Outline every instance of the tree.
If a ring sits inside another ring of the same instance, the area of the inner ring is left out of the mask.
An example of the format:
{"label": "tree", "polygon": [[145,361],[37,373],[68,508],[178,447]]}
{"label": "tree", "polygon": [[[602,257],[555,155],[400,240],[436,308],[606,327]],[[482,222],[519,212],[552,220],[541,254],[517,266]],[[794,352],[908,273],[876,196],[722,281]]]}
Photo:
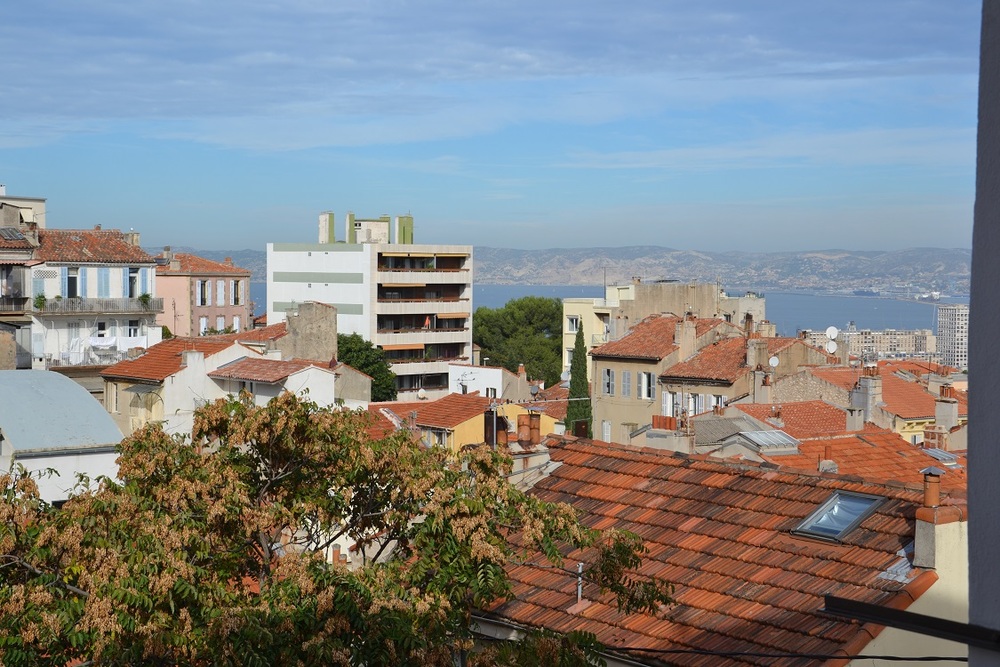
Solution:
{"label": "tree", "polygon": [[376,402],[396,400],[397,394],[396,377],[386,359],[384,351],[376,347],[358,334],[338,334],[338,360],[368,375],[372,378],[371,400]]}
{"label": "tree", "polygon": [[531,296],[509,301],[502,308],[496,309],[481,307],[476,309],[473,320],[473,342],[480,346],[481,358],[489,357],[492,365],[502,366],[513,372],[517,371],[519,364],[523,363],[530,378],[544,380],[549,387],[560,382],[562,370],[561,348],[562,344],[562,305],[560,299]]}
{"label": "tree", "polygon": [[566,428],[568,432],[574,433],[574,424],[579,421],[586,421],[588,438],[592,433],[592,407],[590,401],[590,390],[587,375],[587,351],[582,327],[578,327],[572,356],[570,372],[569,400],[567,409]]}
{"label": "tree", "polygon": [[[471,647],[469,622],[472,609],[511,595],[504,567],[527,548],[538,548],[558,567],[566,550],[592,544],[598,551],[587,578],[616,593],[625,609],[655,610],[669,599],[669,587],[636,575],[642,543],[634,534],[585,530],[569,506],[544,503],[512,487],[505,479],[512,461],[506,452],[482,446],[457,456],[441,448],[423,448],[404,430],[376,439],[367,436],[368,414],[325,409],[286,393],[260,408],[245,394],[200,408],[195,414],[194,445],[150,425],[120,443],[119,482],[102,478],[94,488],[82,488],[58,510],[39,500],[35,481],[19,469],[0,477],[0,662],[6,666],[88,664],[126,665],[349,664],[451,665],[454,653]],[[356,546],[357,570],[326,562],[323,550],[335,542]]]}

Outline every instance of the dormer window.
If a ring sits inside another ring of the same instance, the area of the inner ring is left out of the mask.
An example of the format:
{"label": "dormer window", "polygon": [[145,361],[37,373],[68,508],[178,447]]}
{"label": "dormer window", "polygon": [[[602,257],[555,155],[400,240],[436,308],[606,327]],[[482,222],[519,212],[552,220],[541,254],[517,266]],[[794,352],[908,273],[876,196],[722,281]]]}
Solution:
{"label": "dormer window", "polygon": [[884,501],[883,497],[843,491],[837,491],[791,532],[796,534],[828,540],[839,541],[856,528]]}

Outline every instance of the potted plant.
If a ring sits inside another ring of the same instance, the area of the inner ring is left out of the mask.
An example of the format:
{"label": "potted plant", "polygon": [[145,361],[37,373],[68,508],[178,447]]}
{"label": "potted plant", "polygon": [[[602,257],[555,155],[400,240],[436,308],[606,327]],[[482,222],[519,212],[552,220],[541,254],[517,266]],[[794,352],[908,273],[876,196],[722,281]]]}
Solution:
{"label": "potted plant", "polygon": [[148,293],[143,293],[138,296],[138,300],[143,309],[149,309],[151,302],[151,295]]}
{"label": "potted plant", "polygon": [[40,311],[45,309],[47,299],[43,292],[34,296],[33,303],[35,309]]}

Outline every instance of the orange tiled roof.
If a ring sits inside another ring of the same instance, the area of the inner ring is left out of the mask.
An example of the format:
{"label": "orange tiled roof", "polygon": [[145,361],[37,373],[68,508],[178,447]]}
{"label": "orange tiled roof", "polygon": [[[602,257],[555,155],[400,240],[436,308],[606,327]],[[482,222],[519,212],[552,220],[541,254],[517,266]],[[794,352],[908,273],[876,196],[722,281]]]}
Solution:
{"label": "orange tiled roof", "polygon": [[153,264],[153,258],[139,247],[128,242],[124,233],[119,230],[104,230],[100,229],[82,230],[65,230],[45,229],[39,231],[39,246],[35,253],[35,259],[46,262],[59,262],[121,264]]}
{"label": "orange tiled roof", "polygon": [[[892,366],[879,365],[879,374],[882,379],[882,394],[885,410],[904,419],[934,418],[935,414],[936,395],[932,393],[919,381],[905,379],[896,373]],[[809,371],[817,377],[848,391],[857,384],[861,372],[859,368],[838,367],[834,368],[814,368]],[[968,417],[968,400],[965,392],[955,392],[960,417]]]}
{"label": "orange tiled roof", "polygon": [[[231,263],[218,262],[195,255],[184,253],[173,253],[172,257],[179,262],[180,266],[177,270],[172,270],[170,264],[156,266],[157,275],[170,275],[209,274],[234,275],[248,277],[252,274],[250,270],[235,266]],[[163,258],[162,253],[156,258]]]}
{"label": "orange tiled roof", "polygon": [[477,392],[466,394],[453,393],[433,401],[371,403],[369,409],[376,412],[381,408],[387,408],[403,420],[407,420],[411,412],[417,412],[416,424],[421,427],[452,429],[476,416],[484,414],[492,400],[482,396]]}
{"label": "orange tiled roof", "polygon": [[947,471],[940,478],[941,489],[953,492],[964,492],[967,487],[967,461],[964,456],[955,453],[957,466],[947,466],[895,432],[884,430],[839,437],[804,440],[799,443],[799,454],[764,457],[771,462],[790,467],[813,471],[817,469],[819,461],[825,458],[828,446],[832,459],[838,465],[838,474],[857,475],[869,480],[902,482],[916,487],[922,484],[923,476],[919,471],[932,466]]}
{"label": "orange tiled roof", "polygon": [[[592,357],[616,357],[640,359],[660,360],[678,349],[675,340],[676,327],[681,318],[669,313],[649,315],[633,326],[627,333],[617,340],[602,345],[589,352]],[[712,329],[724,323],[722,319],[700,318],[695,321],[696,337],[700,337]]]}
{"label": "orange tiled roof", "polygon": [[[887,576],[889,569],[907,562],[896,553],[914,540],[914,514],[922,499],[919,491],[788,470],[595,443],[565,436],[550,450],[553,459],[563,464],[536,485],[531,493],[544,501],[567,502],[581,512],[583,524],[598,530],[627,529],[639,535],[648,549],[641,572],[675,584],[675,603],[657,616],[619,613],[612,595],[585,583],[582,594],[591,604],[574,615],[566,610],[576,603],[576,573],[529,565],[546,562],[540,553],[526,553],[523,565],[509,566],[514,599],[493,606],[486,612],[521,624],[564,632],[575,630],[591,632],[612,651],[616,646],[758,652],[792,651],[798,654],[831,654],[867,643],[871,637],[863,626],[821,614],[825,593],[867,602],[904,608],[936,580],[936,573],[903,567],[899,577]],[[875,494],[888,498],[842,544],[791,536],[791,531],[837,489]],[[746,664],[743,659],[709,655],[669,655],[670,665],[703,666]],[[567,553],[564,568],[571,571],[576,562],[593,562],[593,549]],[[825,661],[801,657],[795,665],[820,665]],[[646,654],[648,659],[664,659],[663,654]]]}
{"label": "orange tiled roof", "polygon": [[102,377],[142,380],[159,382],[182,369],[182,354],[186,351],[201,351],[206,358],[235,344],[228,336],[212,337],[194,337],[188,338],[180,337],[168,339],[150,347],[138,358],[120,362],[109,367],[102,372]]}
{"label": "orange tiled roof", "polygon": [[280,322],[275,324],[245,331],[233,334],[223,334],[223,336],[230,337],[242,343],[253,344],[260,344],[283,337],[287,334],[287,327],[285,322]]}
{"label": "orange tiled roof", "polygon": [[[709,380],[717,380],[733,382],[751,370],[746,364],[747,338],[739,337],[720,340],[703,348],[687,360],[679,362],[664,371],[662,377]],[[767,341],[768,354],[773,355],[795,344],[803,344],[799,339],[776,337],[763,339]]]}
{"label": "orange tiled roof", "polygon": [[762,422],[770,424],[797,439],[845,433],[847,425],[847,415],[845,410],[824,401],[812,400],[811,401],[789,402],[777,404],[731,404],[731,408],[736,408]]}
{"label": "orange tiled roof", "polygon": [[274,384],[282,381],[292,374],[310,367],[312,364],[306,362],[290,361],[283,361],[275,359],[245,357],[224,365],[209,373],[209,377],[220,379],[232,379],[267,383]]}
{"label": "orange tiled roof", "polygon": [[537,397],[540,402],[527,404],[524,406],[529,408],[534,407],[541,409],[542,412],[560,422],[566,418],[568,408],[569,388],[560,384],[554,386],[540,391]]}

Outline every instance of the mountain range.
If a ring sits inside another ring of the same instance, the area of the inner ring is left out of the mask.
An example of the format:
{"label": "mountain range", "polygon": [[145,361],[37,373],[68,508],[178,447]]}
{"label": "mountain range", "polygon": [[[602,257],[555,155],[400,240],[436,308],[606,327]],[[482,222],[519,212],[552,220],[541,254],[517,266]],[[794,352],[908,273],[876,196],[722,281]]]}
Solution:
{"label": "mountain range", "polygon": [[[475,281],[485,284],[591,285],[637,278],[717,282],[729,290],[765,290],[786,289],[889,292],[915,295],[933,290],[952,295],[967,295],[970,282],[971,250],[958,248],[914,248],[890,251],[822,250],[782,252],[696,251],[654,246],[628,246],[597,248],[562,248],[531,250],[485,247],[475,247]],[[266,282],[266,253],[258,250],[209,251],[175,248],[176,252],[190,252],[218,261],[230,256],[236,265],[250,269],[255,282]]]}

